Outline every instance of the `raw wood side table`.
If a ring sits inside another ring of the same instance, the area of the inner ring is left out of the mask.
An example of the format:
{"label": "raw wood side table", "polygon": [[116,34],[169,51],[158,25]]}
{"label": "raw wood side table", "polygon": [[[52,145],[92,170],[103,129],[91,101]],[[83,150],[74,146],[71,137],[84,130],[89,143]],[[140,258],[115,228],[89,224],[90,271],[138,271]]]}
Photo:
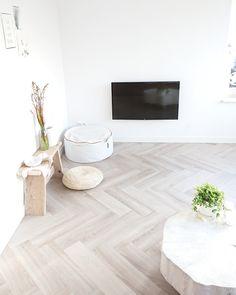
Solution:
{"label": "raw wood side table", "polygon": [[33,154],[36,156],[43,153],[47,154],[47,159],[43,161],[40,165],[33,167],[28,167],[22,164],[18,172],[19,176],[23,177],[24,181],[24,189],[25,211],[25,215],[29,215],[42,216],[46,214],[46,186],[49,181],[53,175],[58,176],[62,176],[62,166],[60,154],[60,151],[62,144],[60,141],[58,144],[50,148],[46,151],[42,151],[38,150]]}

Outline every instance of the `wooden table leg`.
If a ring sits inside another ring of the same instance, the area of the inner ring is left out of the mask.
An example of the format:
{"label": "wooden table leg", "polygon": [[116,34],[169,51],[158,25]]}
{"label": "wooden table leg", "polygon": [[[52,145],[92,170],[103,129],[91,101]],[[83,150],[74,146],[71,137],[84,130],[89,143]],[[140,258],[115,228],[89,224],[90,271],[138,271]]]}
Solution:
{"label": "wooden table leg", "polygon": [[59,149],[58,149],[53,157],[53,165],[55,170],[54,174],[56,175],[54,176],[62,176],[63,171],[62,164],[61,160],[60,153]]}
{"label": "wooden table leg", "polygon": [[32,176],[28,175],[25,179],[25,215],[32,215],[41,216],[46,214],[46,180],[44,176],[42,175]]}

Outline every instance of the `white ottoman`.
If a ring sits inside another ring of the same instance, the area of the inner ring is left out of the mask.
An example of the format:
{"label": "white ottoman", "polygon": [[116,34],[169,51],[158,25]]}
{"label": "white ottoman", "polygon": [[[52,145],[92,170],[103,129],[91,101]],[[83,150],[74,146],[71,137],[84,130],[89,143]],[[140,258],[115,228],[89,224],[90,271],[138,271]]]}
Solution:
{"label": "white ottoman", "polygon": [[70,189],[77,190],[84,190],[93,188],[100,184],[103,179],[103,173],[98,169],[94,167],[86,166],[81,166],[79,167],[75,167],[65,172],[62,179],[63,184]]}
{"label": "white ottoman", "polygon": [[90,163],[100,161],[109,157],[113,152],[113,145],[112,132],[108,128],[92,125],[80,125],[82,126],[73,127],[66,131],[64,136],[65,154],[68,159],[75,162],[84,163]]}

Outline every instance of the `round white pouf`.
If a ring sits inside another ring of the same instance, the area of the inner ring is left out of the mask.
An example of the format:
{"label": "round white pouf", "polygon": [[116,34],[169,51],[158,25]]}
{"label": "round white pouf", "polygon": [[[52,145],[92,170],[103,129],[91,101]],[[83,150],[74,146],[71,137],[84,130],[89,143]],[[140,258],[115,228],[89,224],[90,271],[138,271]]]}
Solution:
{"label": "round white pouf", "polygon": [[77,167],[70,169],[64,173],[62,180],[63,184],[70,189],[77,190],[85,190],[93,188],[100,184],[103,179],[103,173],[98,169],[94,167],[88,166],[79,166],[81,167]]}
{"label": "round white pouf", "polygon": [[76,126],[69,129],[65,132],[64,136],[65,154],[68,159],[75,162],[82,163],[90,163],[100,161],[105,159],[111,156],[113,152],[113,145],[112,132],[107,128],[101,126],[91,125],[79,125],[81,126]]}

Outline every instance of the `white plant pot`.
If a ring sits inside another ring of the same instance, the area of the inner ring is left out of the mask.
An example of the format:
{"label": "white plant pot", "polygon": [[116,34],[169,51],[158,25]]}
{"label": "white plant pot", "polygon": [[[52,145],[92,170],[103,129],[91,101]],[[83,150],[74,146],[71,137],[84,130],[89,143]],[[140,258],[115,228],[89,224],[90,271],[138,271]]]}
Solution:
{"label": "white plant pot", "polygon": [[216,217],[216,214],[211,211],[215,208],[207,208],[203,206],[199,206],[198,208],[198,212],[204,216],[211,217]]}

